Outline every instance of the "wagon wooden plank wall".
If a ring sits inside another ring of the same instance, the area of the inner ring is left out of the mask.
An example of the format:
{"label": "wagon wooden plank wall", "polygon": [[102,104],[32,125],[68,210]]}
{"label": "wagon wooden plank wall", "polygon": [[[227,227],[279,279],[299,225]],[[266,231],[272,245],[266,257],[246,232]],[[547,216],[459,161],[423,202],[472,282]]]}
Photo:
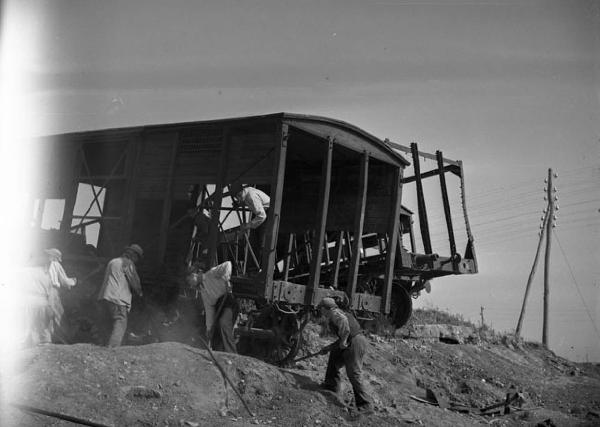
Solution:
{"label": "wagon wooden plank wall", "polygon": [[[302,328],[299,322],[325,295],[347,300],[349,308],[364,314],[396,314],[410,309],[410,295],[424,288],[428,279],[448,274],[476,273],[473,240],[466,220],[469,241],[464,258],[457,254],[446,191],[445,173],[459,175],[464,194],[462,163],[446,160],[438,152],[436,170],[421,172],[416,144],[411,149],[375,137],[350,124],[328,118],[282,113],[270,115],[212,121],[166,124],[48,136],[42,142],[47,154],[47,174],[37,197],[64,200],[60,234],[65,242],[73,235],[97,235],[94,256],[101,260],[116,256],[125,245],[134,241],[143,247],[146,255],[139,268],[145,285],[180,287],[188,265],[203,256],[211,265],[229,260],[234,264],[233,291],[239,297],[254,299],[258,307],[271,306],[241,335],[250,336],[253,329],[273,330],[272,313],[294,314],[288,338]],[[236,232],[240,224],[249,220],[249,211],[233,203],[228,187],[236,182],[260,188],[272,198],[264,229],[264,247],[258,247],[256,238]],[[451,252],[447,257],[432,253],[422,180],[439,175]],[[416,254],[411,218],[412,212],[401,206],[403,183],[417,182],[418,216],[426,253]],[[194,236],[200,233],[189,213],[203,210],[211,215],[203,250],[194,250]],[[404,176],[409,163],[400,152],[413,155],[414,177]],[[75,255],[79,250],[74,242],[65,252]],[[410,239],[410,253],[402,243],[402,235]]]}

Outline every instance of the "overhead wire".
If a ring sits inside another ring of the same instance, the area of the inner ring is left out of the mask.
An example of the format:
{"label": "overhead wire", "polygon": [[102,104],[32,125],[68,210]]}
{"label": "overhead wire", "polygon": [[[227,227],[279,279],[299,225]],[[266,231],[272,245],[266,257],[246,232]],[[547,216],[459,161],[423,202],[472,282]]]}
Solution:
{"label": "overhead wire", "polygon": [[[545,207],[541,197],[537,201],[530,196],[541,193],[543,183],[540,182],[540,189],[532,189],[533,183],[529,179],[510,184],[510,188],[503,186],[484,192],[476,193],[467,197],[467,207],[470,218],[487,218],[478,222],[471,222],[471,227],[479,246],[487,246],[488,242],[494,244],[529,238],[534,233],[526,233],[526,230],[537,231],[537,227],[531,227],[538,222],[534,219]],[[570,190],[566,192],[568,198],[565,204],[564,192],[559,225],[564,229],[594,227],[593,218],[586,216],[588,209],[584,206],[600,200],[596,198],[584,200],[572,197],[581,194],[589,194],[595,183],[589,183],[590,178],[595,178],[596,172],[600,178],[600,169],[593,166],[588,166],[560,172],[561,180],[560,190]],[[448,233],[444,224],[445,220],[442,215],[437,215],[429,220],[432,243],[434,247],[443,246],[447,243]],[[450,211],[454,224],[464,220],[461,197],[453,194],[450,205]],[[526,185],[517,191],[511,191],[520,182]],[[415,231],[418,226],[418,218],[415,218]],[[505,193],[504,197],[497,197],[497,193]],[[583,208],[565,210],[564,208],[572,208],[578,206]],[[420,239],[418,231],[415,236]],[[511,212],[509,216],[505,216],[507,212]],[[534,209],[537,204],[540,209]],[[500,210],[497,205],[502,205]]]}
{"label": "overhead wire", "polygon": [[581,299],[581,301],[590,320],[593,326],[597,336],[600,340],[600,332],[596,324],[593,319],[589,310],[586,304],[574,274],[572,268],[560,241],[555,229],[553,232],[566,264],[568,268],[572,279],[578,293]]}

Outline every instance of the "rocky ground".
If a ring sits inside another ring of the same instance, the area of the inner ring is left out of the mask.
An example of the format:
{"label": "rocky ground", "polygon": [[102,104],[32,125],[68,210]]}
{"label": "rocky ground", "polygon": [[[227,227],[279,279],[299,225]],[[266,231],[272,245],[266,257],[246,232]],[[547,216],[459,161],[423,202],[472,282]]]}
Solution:
{"label": "rocky ground", "polygon": [[[319,391],[326,364],[326,356],[315,357],[286,368],[280,368],[246,356],[215,353],[217,359],[252,413],[248,412],[207,351],[181,343],[166,342],[109,349],[88,344],[62,345],[47,345],[20,351],[18,364],[3,369],[2,386],[5,398],[0,417],[2,426],[51,426],[74,425],[70,422],[16,408],[18,404],[92,421],[96,425],[119,426],[235,426],[269,425],[276,426],[396,426],[400,425],[461,426],[492,424],[499,426],[600,426],[600,366],[596,364],[576,364],[560,358],[538,345],[494,336],[488,337],[468,328],[418,325],[386,335],[367,334],[372,348],[365,360],[364,377],[375,405],[372,415],[358,415],[352,407],[352,393],[348,382],[339,397]],[[306,344],[298,356],[314,351],[333,339],[323,335],[320,326],[313,323],[305,331]],[[516,397],[506,414],[504,405],[481,412],[484,408],[505,401],[507,395]]]}

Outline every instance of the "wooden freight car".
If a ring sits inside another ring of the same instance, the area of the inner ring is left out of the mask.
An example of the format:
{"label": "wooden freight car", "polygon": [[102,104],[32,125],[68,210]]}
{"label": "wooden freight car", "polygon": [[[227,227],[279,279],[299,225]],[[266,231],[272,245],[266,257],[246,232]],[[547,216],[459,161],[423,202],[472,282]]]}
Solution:
{"label": "wooden freight car", "polygon": [[[146,254],[139,268],[145,287],[180,289],[187,269],[201,258],[213,265],[230,260],[234,267],[232,282],[235,295],[241,300],[253,301],[244,326],[237,329],[241,347],[259,339],[270,342],[270,359],[284,359],[294,356],[310,310],[325,296],[335,296],[362,317],[388,314],[399,327],[411,314],[411,296],[427,286],[428,280],[439,276],[478,272],[464,200],[462,163],[445,159],[439,151],[434,155],[419,152],[415,143],[408,148],[376,137],[348,123],[323,117],[283,113],[261,116],[101,130],[49,136],[43,139],[44,178],[38,193],[39,207],[51,198],[61,206],[60,235],[66,259],[83,261],[91,257],[98,272],[106,259],[118,255],[123,247],[132,242],[142,245]],[[449,247],[447,257],[432,251],[422,180],[439,176]],[[259,188],[272,198],[261,232],[240,232],[240,225],[250,220],[249,210],[233,201],[229,190],[234,183]],[[460,177],[467,243],[463,256],[457,253],[445,176],[448,172]],[[403,185],[414,182],[423,253],[417,253],[411,210],[401,205]],[[421,173],[419,160],[424,157],[435,161],[435,169]],[[403,155],[411,154],[413,175],[407,178],[404,171],[410,164]]]}

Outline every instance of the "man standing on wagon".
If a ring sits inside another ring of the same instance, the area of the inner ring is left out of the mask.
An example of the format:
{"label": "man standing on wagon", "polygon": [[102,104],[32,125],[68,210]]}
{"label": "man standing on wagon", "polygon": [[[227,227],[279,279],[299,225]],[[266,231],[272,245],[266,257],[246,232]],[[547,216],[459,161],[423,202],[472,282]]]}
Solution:
{"label": "man standing on wagon", "polygon": [[236,202],[248,208],[252,214],[251,220],[247,223],[241,224],[240,229],[243,232],[254,229],[256,230],[256,242],[259,248],[257,256],[260,263],[260,254],[264,246],[265,240],[264,224],[267,218],[267,211],[270,206],[270,197],[262,191],[256,188],[250,186],[243,188],[241,183],[233,183],[230,188],[232,199]]}
{"label": "man standing on wagon", "polygon": [[342,311],[337,305],[333,298],[324,297],[319,304],[320,312],[327,320],[330,327],[339,338],[335,341],[321,350],[321,355],[330,352],[325,377],[322,388],[338,394],[341,384],[340,370],[344,365],[349,380],[353,388],[356,406],[359,412],[364,414],[372,412],[371,402],[361,378],[363,360],[368,348],[368,343],[361,330],[359,323],[351,313]]}

